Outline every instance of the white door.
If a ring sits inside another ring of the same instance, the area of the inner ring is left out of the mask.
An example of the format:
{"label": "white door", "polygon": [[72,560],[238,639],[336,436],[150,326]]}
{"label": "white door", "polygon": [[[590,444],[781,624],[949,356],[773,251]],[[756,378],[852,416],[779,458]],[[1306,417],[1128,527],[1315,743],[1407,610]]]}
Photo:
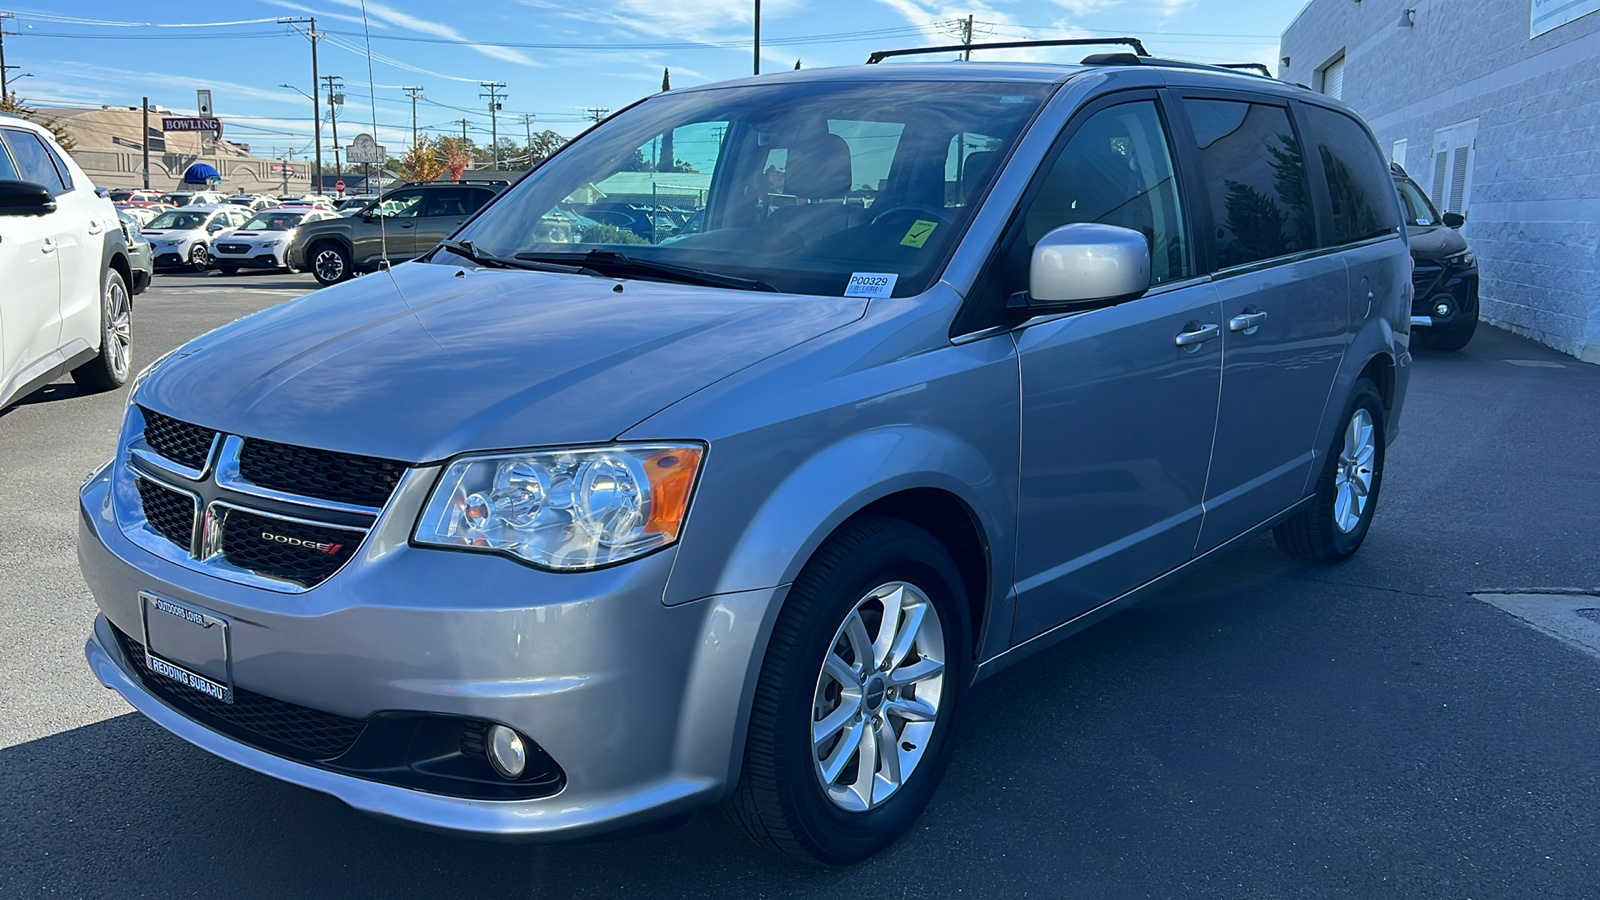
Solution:
{"label": "white door", "polygon": [[17,129],[0,129],[0,139],[4,140],[20,179],[47,187],[58,204],[57,210],[39,220],[47,226],[59,275],[58,313],[61,326],[51,349],[64,348],[70,353],[99,346],[101,281],[105,229],[115,224],[105,221],[105,205],[94,193],[88,179],[75,179],[67,164],[33,132]]}
{"label": "white door", "polygon": [[0,357],[0,402],[20,385],[24,374],[57,350],[61,329],[59,306],[59,255],[44,217],[20,216],[0,216],[0,280],[6,288],[0,291],[0,342],[4,343]]}

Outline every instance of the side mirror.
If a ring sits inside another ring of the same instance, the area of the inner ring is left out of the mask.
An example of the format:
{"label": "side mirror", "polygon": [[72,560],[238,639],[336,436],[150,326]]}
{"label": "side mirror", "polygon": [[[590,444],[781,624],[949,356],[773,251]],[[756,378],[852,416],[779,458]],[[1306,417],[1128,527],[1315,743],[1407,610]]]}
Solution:
{"label": "side mirror", "polygon": [[1074,223],[1051,230],[1035,246],[1031,260],[1027,306],[1031,308],[1092,308],[1136,297],[1150,288],[1150,253],[1147,238],[1139,232],[1120,227],[1093,223]]}
{"label": "side mirror", "polygon": [[1444,225],[1453,229],[1458,229],[1466,223],[1466,217],[1460,213],[1452,212],[1446,212],[1441,215],[1441,220]]}
{"label": "side mirror", "polygon": [[13,180],[0,180],[0,216],[40,216],[55,212],[58,204],[46,188],[35,183]]}

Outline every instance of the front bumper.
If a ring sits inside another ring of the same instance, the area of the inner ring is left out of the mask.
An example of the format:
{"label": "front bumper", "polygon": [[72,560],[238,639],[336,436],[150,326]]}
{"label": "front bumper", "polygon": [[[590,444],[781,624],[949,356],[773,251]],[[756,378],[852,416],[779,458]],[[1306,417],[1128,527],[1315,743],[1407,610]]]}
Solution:
{"label": "front bumper", "polygon": [[[98,679],[160,725],[203,749],[264,774],[326,793],[372,815],[439,830],[527,840],[557,840],[590,836],[683,812],[722,799],[737,779],[747,712],[768,629],[786,589],[779,588],[720,595],[668,608],[661,593],[674,558],[672,550],[596,573],[545,573],[493,556],[410,547],[405,538],[420,501],[398,496],[350,564],[314,589],[292,595],[240,584],[160,558],[129,540],[115,519],[109,487],[124,467],[117,463],[85,485],[81,497],[79,561],[102,613],[85,651]],[[235,687],[285,702],[360,720],[388,711],[469,717],[511,725],[540,745],[565,772],[560,793],[535,799],[491,800],[426,792],[289,758],[212,729],[147,688],[110,628],[141,635],[140,590],[216,612],[230,620]]]}
{"label": "front bumper", "polygon": [[1414,296],[1411,313],[1411,326],[1416,327],[1432,327],[1449,328],[1457,324],[1475,321],[1478,315],[1479,303],[1479,273],[1476,265],[1465,267],[1448,267],[1436,262],[1419,262],[1414,270]]}
{"label": "front bumper", "polygon": [[217,265],[237,266],[243,268],[282,268],[285,264],[273,250],[258,251],[255,255],[236,255],[217,252],[213,253],[213,262]]}

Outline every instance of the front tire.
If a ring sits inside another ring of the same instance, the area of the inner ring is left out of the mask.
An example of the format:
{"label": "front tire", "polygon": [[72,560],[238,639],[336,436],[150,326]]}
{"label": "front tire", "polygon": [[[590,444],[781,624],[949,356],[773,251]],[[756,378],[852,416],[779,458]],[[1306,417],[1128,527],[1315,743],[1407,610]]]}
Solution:
{"label": "front tire", "polygon": [[1318,481],[1312,503],[1298,514],[1275,527],[1274,537],[1280,549],[1292,557],[1332,563],[1350,557],[1359,549],[1371,525],[1381,487],[1385,459],[1386,427],[1385,409],[1376,385],[1366,378],[1358,380]]}
{"label": "front tire", "polygon": [[340,245],[333,243],[323,243],[312,247],[308,254],[312,273],[317,281],[324,286],[332,286],[353,276],[349,253]]}
{"label": "front tire", "polygon": [[116,389],[126,382],[131,364],[131,320],[132,304],[131,295],[121,274],[113,269],[107,273],[103,289],[101,319],[101,346],[98,355],[70,372],[74,382],[92,392],[102,392]]}
{"label": "front tire", "polygon": [[754,697],[740,782],[725,808],[731,820],[754,841],[782,855],[814,863],[843,866],[870,857],[906,832],[931,798],[950,756],[952,728],[970,676],[970,616],[959,570],[944,547],[928,533],[901,520],[871,516],[849,524],[819,549],[791,588],[773,632]]}
{"label": "front tire", "polygon": [[189,256],[189,265],[197,272],[204,272],[211,266],[212,258],[208,247],[202,244],[196,244],[191,250]]}

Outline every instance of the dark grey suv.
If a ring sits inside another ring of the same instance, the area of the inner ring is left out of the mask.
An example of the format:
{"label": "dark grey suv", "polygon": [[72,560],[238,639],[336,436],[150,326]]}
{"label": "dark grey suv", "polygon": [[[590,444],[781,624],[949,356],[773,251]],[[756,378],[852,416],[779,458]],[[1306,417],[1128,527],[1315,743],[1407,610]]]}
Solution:
{"label": "dark grey suv", "polygon": [[398,264],[428,252],[462,225],[469,217],[507,187],[506,181],[472,181],[468,182],[412,182],[390,190],[354,213],[300,226],[285,256],[291,269],[310,270],[321,285],[332,285],[361,273],[377,270],[385,259]]}
{"label": "dark grey suv", "polygon": [[[904,834],[934,794],[976,682],[1145,596],[1248,537],[1270,530],[1290,555],[1327,562],[1353,555],[1369,532],[1409,376],[1410,264],[1397,194],[1372,133],[1342,104],[1266,78],[1125,54],[1074,65],[917,63],[804,71],[662,93],[617,114],[567,146],[422,259],[269,309],[198,338],[148,369],[134,389],[115,458],[82,488],[81,564],[101,611],[86,650],[96,676],[166,729],[220,756],[391,820],[503,838],[564,840],[672,819],[717,803],[755,840],[786,855],[836,864],[862,859]],[[586,226],[588,208],[629,195],[701,216],[695,232],[654,237]]]}

